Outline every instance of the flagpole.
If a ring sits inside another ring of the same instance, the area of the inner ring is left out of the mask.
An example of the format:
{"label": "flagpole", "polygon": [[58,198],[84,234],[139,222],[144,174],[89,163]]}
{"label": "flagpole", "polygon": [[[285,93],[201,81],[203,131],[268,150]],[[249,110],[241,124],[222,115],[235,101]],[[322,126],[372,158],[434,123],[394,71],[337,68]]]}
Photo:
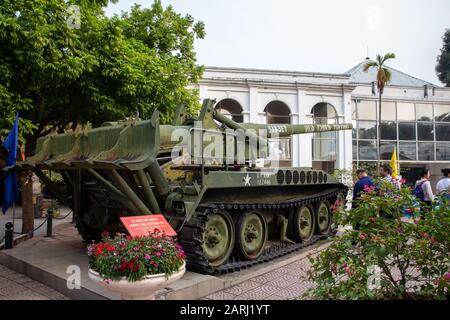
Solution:
{"label": "flagpole", "polygon": [[15,225],[15,202],[13,202],[13,233],[14,235]]}

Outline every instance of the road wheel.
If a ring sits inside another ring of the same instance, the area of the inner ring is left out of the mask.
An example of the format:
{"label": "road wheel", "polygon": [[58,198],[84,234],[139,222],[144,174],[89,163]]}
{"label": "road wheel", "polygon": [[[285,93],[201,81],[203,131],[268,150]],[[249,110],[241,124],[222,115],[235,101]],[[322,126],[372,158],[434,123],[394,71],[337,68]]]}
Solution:
{"label": "road wheel", "polygon": [[236,239],[237,249],[243,258],[249,260],[253,260],[259,257],[263,253],[268,237],[268,227],[265,218],[258,212],[253,211],[242,214],[238,219],[236,225]]}
{"label": "road wheel", "polygon": [[289,216],[289,221],[291,237],[297,242],[307,242],[313,237],[315,228],[315,222],[314,215],[312,209],[308,206],[301,206],[301,207],[294,209]]}
{"label": "road wheel", "polygon": [[317,205],[316,210],[316,232],[321,235],[326,234],[330,231],[331,226],[332,222],[331,212],[329,203],[326,201],[322,201]]}
{"label": "road wheel", "polygon": [[227,212],[218,212],[208,216],[208,219],[203,234],[203,252],[208,261],[210,266],[219,266],[227,261],[232,251],[234,244],[235,233],[234,232],[234,226],[231,218]]}

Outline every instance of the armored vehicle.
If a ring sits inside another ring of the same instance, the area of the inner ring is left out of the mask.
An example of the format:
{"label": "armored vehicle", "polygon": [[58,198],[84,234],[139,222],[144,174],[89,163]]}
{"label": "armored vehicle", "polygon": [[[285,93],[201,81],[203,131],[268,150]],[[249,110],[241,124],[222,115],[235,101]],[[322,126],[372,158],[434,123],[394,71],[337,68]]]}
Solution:
{"label": "armored vehicle", "polygon": [[[299,134],[352,129],[352,124],[328,125],[302,125],[237,123],[214,110],[214,101],[206,99],[197,119],[187,118],[183,105],[178,108],[172,125],[160,125],[157,110],[149,120],[129,119],[117,122],[107,122],[96,128],[85,127],[61,134],[52,134],[38,140],[35,155],[18,164],[22,169],[31,169],[60,201],[73,209],[78,231],[86,241],[98,239],[102,231],[125,232],[119,218],[125,216],[162,213],[178,233],[179,241],[186,251],[189,269],[211,274],[230,272],[270,260],[309,245],[333,233],[332,206],[345,203],[347,188],[326,172],[304,168],[267,168],[255,165],[261,159],[269,159],[271,139]],[[47,171],[60,173],[65,182],[65,189],[55,185],[48,177]],[[206,152],[221,146],[223,151]],[[249,148],[256,140],[256,149]],[[239,146],[244,146],[244,152],[239,152]]]}

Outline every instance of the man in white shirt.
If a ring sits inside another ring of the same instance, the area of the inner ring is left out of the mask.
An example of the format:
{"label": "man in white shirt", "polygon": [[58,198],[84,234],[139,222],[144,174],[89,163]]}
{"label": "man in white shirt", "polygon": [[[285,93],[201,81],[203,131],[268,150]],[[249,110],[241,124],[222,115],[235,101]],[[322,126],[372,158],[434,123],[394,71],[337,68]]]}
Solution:
{"label": "man in white shirt", "polygon": [[440,193],[445,190],[449,190],[450,192],[450,168],[445,168],[447,169],[443,169],[442,172],[444,176],[437,184],[436,189],[437,193]]}

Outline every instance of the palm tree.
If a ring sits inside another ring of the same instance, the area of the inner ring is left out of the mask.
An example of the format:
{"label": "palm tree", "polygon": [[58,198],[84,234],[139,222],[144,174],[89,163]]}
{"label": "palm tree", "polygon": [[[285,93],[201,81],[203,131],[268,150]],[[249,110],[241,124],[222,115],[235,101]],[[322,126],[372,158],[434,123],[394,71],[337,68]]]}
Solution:
{"label": "palm tree", "polygon": [[377,86],[379,92],[379,96],[378,123],[377,122],[378,130],[378,166],[380,165],[381,155],[381,120],[381,110],[382,96],[385,85],[389,83],[391,79],[392,75],[391,71],[386,66],[387,61],[396,57],[394,53],[388,53],[383,56],[378,54],[375,61],[369,60],[364,66],[364,72],[366,72],[371,68],[376,68],[377,70],[376,80]]}

